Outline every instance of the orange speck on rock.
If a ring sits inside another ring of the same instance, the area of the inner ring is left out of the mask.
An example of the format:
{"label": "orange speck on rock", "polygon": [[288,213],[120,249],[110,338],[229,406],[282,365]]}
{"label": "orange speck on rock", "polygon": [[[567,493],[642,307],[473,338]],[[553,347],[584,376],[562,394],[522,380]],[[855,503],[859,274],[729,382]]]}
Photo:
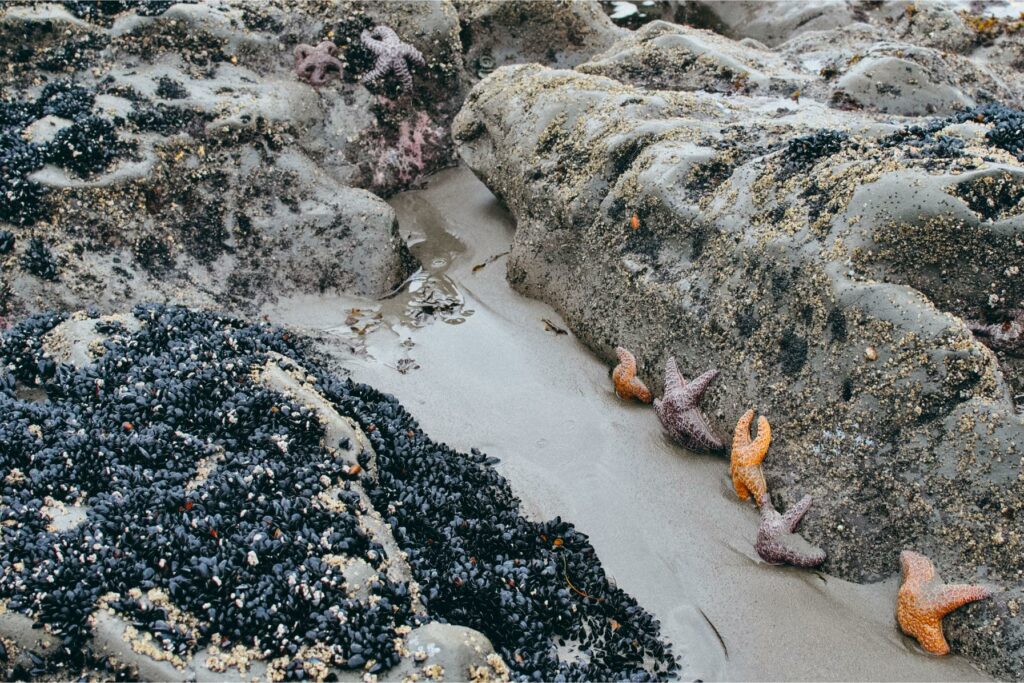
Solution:
{"label": "orange speck on rock", "polygon": [[631,229],[635,230],[639,229],[640,225],[640,220],[638,215],[634,213],[630,220]]}

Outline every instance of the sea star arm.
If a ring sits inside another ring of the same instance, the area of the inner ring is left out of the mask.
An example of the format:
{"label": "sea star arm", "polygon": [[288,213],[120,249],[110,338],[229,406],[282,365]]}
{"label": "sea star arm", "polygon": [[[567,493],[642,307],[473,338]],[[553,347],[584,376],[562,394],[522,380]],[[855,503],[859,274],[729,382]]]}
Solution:
{"label": "sea star arm", "polygon": [[750,492],[743,480],[742,477],[734,475],[733,480],[735,490],[738,496],[742,500],[746,500],[750,498]]}
{"label": "sea star arm", "polygon": [[385,52],[386,48],[384,42],[374,37],[372,33],[368,30],[364,30],[361,34],[360,38],[363,45],[377,56],[379,56]]}
{"label": "sea star arm", "polygon": [[674,357],[670,357],[666,364],[664,379],[665,386],[664,390],[665,396],[676,391],[682,390],[686,384],[684,379],[678,369],[676,361]]}
{"label": "sea star arm", "polygon": [[942,614],[946,614],[964,605],[989,597],[991,593],[986,587],[962,584],[944,585],[937,599],[937,604]]}
{"label": "sea star arm", "polygon": [[940,620],[934,623],[920,624],[917,629],[917,633],[912,634],[926,651],[936,655],[944,655],[949,653],[950,648],[944,636]]}
{"label": "sea star arm", "polygon": [[615,352],[619,362],[623,366],[624,370],[632,375],[635,374],[636,368],[636,361],[634,355],[626,349],[622,347],[616,347]]}
{"label": "sea star arm", "polygon": [[370,70],[363,75],[362,80],[365,82],[375,81],[385,75],[391,68],[390,62],[378,61],[378,63]]}
{"label": "sea star arm", "polygon": [[785,513],[783,517],[785,526],[791,533],[795,531],[801,520],[812,504],[812,497],[806,494],[801,500],[788,510]]}
{"label": "sea star arm", "polygon": [[767,488],[763,473],[760,467],[755,466],[746,469],[744,481],[743,483],[749,494],[753,496],[755,501],[766,495]]}
{"label": "sea star arm", "polygon": [[758,422],[757,437],[752,441],[754,461],[752,464],[759,464],[763,461],[771,440],[771,430],[770,425],[766,417],[760,415]]}
{"label": "sea star arm", "polygon": [[733,445],[734,450],[746,447],[751,443],[750,435],[750,425],[755,412],[751,409],[744,413],[740,418],[737,424],[734,432]]}
{"label": "sea star arm", "polygon": [[906,583],[919,585],[932,580],[935,576],[934,564],[925,556],[912,550],[905,550],[901,552],[900,559],[902,573],[904,582]]}
{"label": "sea star arm", "polygon": [[713,369],[704,373],[686,385],[684,390],[686,395],[686,405],[691,406],[697,405],[710,383],[714,380],[718,373],[718,369]]}
{"label": "sea star arm", "polygon": [[420,51],[411,45],[403,44],[400,49],[400,54],[407,59],[411,60],[424,67],[426,63],[422,54]]}

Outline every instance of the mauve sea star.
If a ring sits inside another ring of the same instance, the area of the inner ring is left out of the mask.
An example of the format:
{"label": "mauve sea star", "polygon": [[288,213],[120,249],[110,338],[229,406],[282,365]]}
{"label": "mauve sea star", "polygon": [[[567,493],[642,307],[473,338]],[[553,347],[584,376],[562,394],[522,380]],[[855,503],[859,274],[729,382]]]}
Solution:
{"label": "mauve sea star", "polygon": [[645,403],[650,403],[652,398],[651,392],[646,386],[636,375],[636,360],[633,354],[623,347],[616,347],[616,353],[619,363],[613,371],[612,376],[616,393],[622,399],[634,398]]}
{"label": "mauve sea star", "polygon": [[756,438],[752,441],[750,437],[750,427],[754,414],[754,410],[748,410],[738,421],[734,434],[731,456],[730,472],[736,492],[742,500],[746,500],[753,495],[755,502],[759,503],[766,496],[767,488],[761,466],[770,444],[771,438],[770,424],[764,416],[759,417]]}
{"label": "mauve sea star", "polygon": [[699,407],[701,399],[711,381],[717,376],[718,370],[712,369],[699,376],[691,382],[687,382],[679,372],[675,359],[670,357],[666,364],[665,375],[665,386],[663,398],[654,400],[654,408],[666,431],[677,441],[685,447],[696,450],[720,451],[724,449],[723,443],[714,433],[707,419]]}
{"label": "mauve sea star", "polygon": [[326,40],[319,43],[316,47],[306,44],[299,44],[295,49],[296,64],[295,69],[298,77],[316,87],[326,84],[332,74],[340,76],[345,64],[336,57],[337,53],[337,47],[332,41]]}
{"label": "mauve sea star", "polygon": [[966,604],[989,597],[991,593],[986,587],[963,584],[944,584],[936,573],[933,563],[922,554],[905,549],[900,556],[902,582],[898,593],[896,613],[898,623],[903,632],[917,639],[925,650],[936,655],[946,655],[950,649],[942,631],[942,618],[950,612]]}
{"label": "mauve sea star", "polygon": [[797,567],[808,568],[816,567],[825,561],[826,555],[824,551],[811,545],[795,533],[795,529],[811,505],[812,499],[810,495],[806,495],[795,505],[783,514],[776,511],[766,493],[759,501],[761,517],[755,547],[758,554],[764,561],[774,564],[790,564]]}
{"label": "mauve sea star", "polygon": [[379,25],[369,30],[364,30],[361,35],[361,43],[377,57],[374,67],[363,76],[363,83],[375,81],[390,72],[394,73],[399,79],[405,91],[412,91],[413,83],[408,62],[411,61],[423,66],[427,65],[422,54],[413,46],[403,42],[391,28],[383,25]]}

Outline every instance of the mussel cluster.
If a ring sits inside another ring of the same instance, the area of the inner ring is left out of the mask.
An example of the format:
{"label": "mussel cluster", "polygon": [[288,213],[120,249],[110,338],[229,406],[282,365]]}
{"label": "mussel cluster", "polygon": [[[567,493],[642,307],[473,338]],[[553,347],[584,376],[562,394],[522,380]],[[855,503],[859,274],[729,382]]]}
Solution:
{"label": "mussel cluster", "polygon": [[988,144],[1011,154],[1019,160],[1024,161],[1024,111],[996,103],[989,104],[968,108],[946,117],[937,117],[926,123],[911,125],[881,140],[884,146],[893,146],[909,142],[916,148],[923,148],[928,156],[941,157],[959,157],[964,143],[958,138],[951,136],[935,136],[938,132],[952,124],[971,122],[991,125],[984,135]]}
{"label": "mussel cluster", "polygon": [[[0,193],[6,201],[0,202],[0,219],[19,225],[29,225],[46,216],[45,188],[27,177],[46,163],[53,163],[83,177],[105,171],[115,159],[130,152],[133,146],[118,137],[115,122],[92,113],[95,97],[94,92],[69,80],[61,80],[48,83],[34,102],[11,99],[0,100]],[[73,121],[51,140],[41,145],[24,139],[23,130],[35,120],[50,115]]]}
{"label": "mussel cluster", "polygon": [[[96,330],[106,336],[95,362],[82,368],[53,360],[45,335],[65,318],[63,313],[33,316],[6,331],[0,342],[0,543],[0,596],[9,610],[26,613],[64,640],[61,654],[32,653],[30,676],[68,676],[95,665],[89,619],[101,602],[170,653],[184,659],[205,646],[248,648],[259,659],[289,658],[284,675],[300,679],[322,665],[382,672],[399,661],[395,643],[402,626],[417,626],[409,585],[389,578],[387,552],[360,525],[361,504],[351,470],[322,447],[323,429],[313,410],[259,384],[251,373],[274,351],[299,361],[317,377],[317,387],[342,413],[356,419],[372,441],[377,457],[378,483],[364,481],[375,508],[387,519],[408,559],[430,618],[470,626],[487,634],[518,679],[656,679],[670,676],[678,666],[655,620],[606,576],[587,538],[564,521],[532,522],[520,515],[519,502],[483,453],[460,454],[430,440],[394,398],[319,370],[302,343],[278,328],[178,307],[152,305],[135,308],[138,328],[109,318],[96,322]],[[378,572],[369,599],[354,598],[330,556],[360,557]],[[68,529],[53,524],[53,506],[80,505],[86,518]],[[164,606],[139,598],[139,593],[156,589],[168,598]],[[577,651],[572,660],[559,656],[559,645]]]}
{"label": "mussel cluster", "polygon": [[782,155],[783,165],[780,175],[786,177],[809,170],[818,160],[839,153],[848,138],[848,134],[841,131],[823,129],[810,134],[796,137],[789,140]]}

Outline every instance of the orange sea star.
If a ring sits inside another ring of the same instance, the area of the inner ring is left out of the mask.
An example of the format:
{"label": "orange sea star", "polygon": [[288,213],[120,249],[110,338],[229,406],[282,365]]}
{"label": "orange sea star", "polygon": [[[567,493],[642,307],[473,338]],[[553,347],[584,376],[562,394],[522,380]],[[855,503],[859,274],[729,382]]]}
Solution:
{"label": "orange sea star", "polygon": [[966,604],[989,597],[991,593],[986,587],[963,584],[944,584],[936,573],[933,563],[922,554],[905,549],[900,556],[902,583],[898,593],[896,613],[898,623],[903,632],[917,639],[925,650],[936,655],[946,655],[950,650],[942,632],[942,619],[948,613]]}
{"label": "orange sea star", "polygon": [[619,363],[613,371],[612,376],[616,393],[621,399],[629,399],[634,398],[645,403],[650,403],[652,399],[651,393],[644,383],[636,375],[636,360],[633,354],[623,347],[616,347],[616,353]]}
{"label": "orange sea star", "polygon": [[730,472],[737,494],[743,501],[753,496],[755,502],[759,502],[767,493],[767,489],[761,466],[770,444],[771,434],[770,424],[764,416],[759,416],[756,439],[750,440],[750,427],[754,414],[754,410],[748,410],[738,421],[734,434],[731,456]]}

